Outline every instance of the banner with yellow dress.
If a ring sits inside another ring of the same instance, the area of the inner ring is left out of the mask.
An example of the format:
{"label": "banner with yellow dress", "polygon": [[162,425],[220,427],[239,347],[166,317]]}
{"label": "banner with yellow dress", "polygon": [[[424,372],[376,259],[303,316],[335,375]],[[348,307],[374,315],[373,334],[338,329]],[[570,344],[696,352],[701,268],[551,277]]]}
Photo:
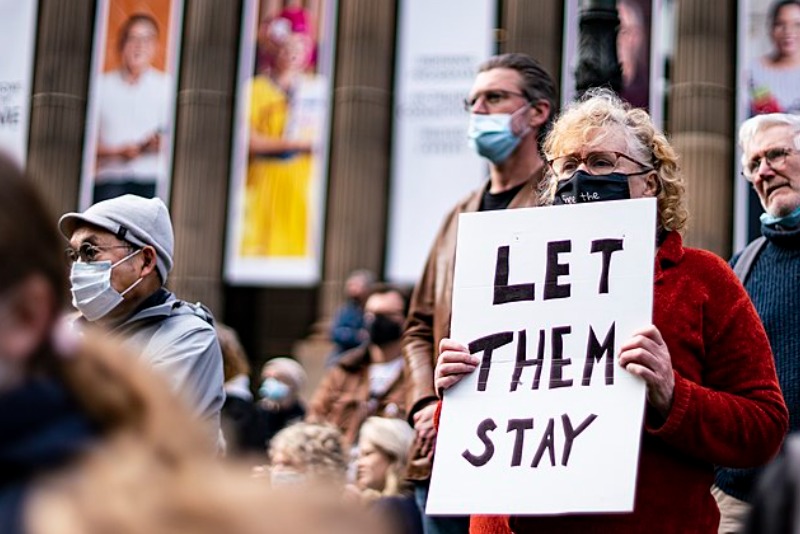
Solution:
{"label": "banner with yellow dress", "polygon": [[226,281],[238,285],[302,286],[315,284],[320,278],[326,182],[336,4],[334,0],[307,2],[280,0],[249,0],[245,2],[238,82],[238,97],[231,171],[231,184],[225,267]]}

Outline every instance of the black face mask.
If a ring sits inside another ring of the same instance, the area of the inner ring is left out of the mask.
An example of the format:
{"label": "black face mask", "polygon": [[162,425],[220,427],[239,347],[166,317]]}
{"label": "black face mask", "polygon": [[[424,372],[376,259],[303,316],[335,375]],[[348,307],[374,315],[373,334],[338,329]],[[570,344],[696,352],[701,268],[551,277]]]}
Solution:
{"label": "black face mask", "polygon": [[628,183],[629,175],[621,173],[613,173],[606,175],[592,175],[582,170],[575,172],[571,178],[559,182],[557,188],[553,204],[556,205],[581,203],[601,201],[630,199],[630,191]]}
{"label": "black face mask", "polygon": [[387,344],[397,340],[402,336],[402,325],[394,321],[387,316],[382,314],[375,314],[373,319],[367,326],[371,342],[379,346]]}

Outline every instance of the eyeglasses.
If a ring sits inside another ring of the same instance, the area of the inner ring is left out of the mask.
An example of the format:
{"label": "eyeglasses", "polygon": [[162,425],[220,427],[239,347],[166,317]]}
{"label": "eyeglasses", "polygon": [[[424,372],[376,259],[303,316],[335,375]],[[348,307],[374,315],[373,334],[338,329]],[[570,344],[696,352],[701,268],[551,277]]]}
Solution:
{"label": "eyeglasses", "polygon": [[471,111],[480,98],[483,98],[485,104],[489,106],[495,106],[513,96],[521,97],[528,101],[530,100],[525,94],[518,92],[502,90],[489,90],[464,99],[463,103],[465,111]]}
{"label": "eyeglasses", "polygon": [[98,246],[84,241],[77,250],[71,247],[67,247],[65,250],[65,255],[68,261],[72,263],[79,261],[88,262],[92,262],[96,260],[97,256],[101,251],[121,248],[125,248],[134,250],[136,247],[129,245],[105,246]]}
{"label": "eyeglasses", "polygon": [[755,175],[761,166],[762,161],[766,160],[767,164],[772,170],[776,171],[783,170],[788,156],[796,153],[797,151],[787,147],[768,149],[762,154],[754,157],[746,164],[742,172],[746,179],[751,180]]}
{"label": "eyeglasses", "polygon": [[562,179],[571,177],[582,163],[585,163],[587,171],[591,174],[596,175],[607,175],[616,171],[621,158],[628,160],[644,168],[640,171],[632,174],[644,174],[642,173],[653,171],[653,167],[643,163],[630,156],[620,152],[608,151],[589,152],[584,158],[576,154],[571,154],[557,157],[547,161],[548,165],[557,178]]}

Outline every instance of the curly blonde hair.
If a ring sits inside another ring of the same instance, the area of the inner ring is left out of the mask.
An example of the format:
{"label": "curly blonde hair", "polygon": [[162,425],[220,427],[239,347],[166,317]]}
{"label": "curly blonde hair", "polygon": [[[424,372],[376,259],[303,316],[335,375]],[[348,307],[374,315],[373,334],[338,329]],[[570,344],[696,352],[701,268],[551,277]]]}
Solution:
{"label": "curly blonde hair", "polygon": [[[584,144],[594,142],[608,134],[610,128],[617,128],[623,132],[627,141],[629,154],[640,161],[648,163],[654,168],[658,183],[657,193],[658,225],[660,229],[681,232],[685,228],[688,217],[684,196],[685,184],[678,163],[677,155],[664,134],[656,128],[647,112],[642,109],[630,107],[609,89],[589,89],[580,100],[570,104],[557,118],[543,144],[543,152],[548,160],[566,153],[568,145],[573,147],[576,142]],[[552,203],[556,191],[558,179],[548,170],[548,176],[542,183],[542,203]]]}
{"label": "curly blonde hair", "polygon": [[280,453],[292,459],[293,463],[302,466],[315,478],[332,483],[344,482],[347,468],[347,459],[342,442],[342,436],[338,429],[330,425],[300,422],[283,429],[274,436],[270,443],[270,460],[274,459],[276,454]]}

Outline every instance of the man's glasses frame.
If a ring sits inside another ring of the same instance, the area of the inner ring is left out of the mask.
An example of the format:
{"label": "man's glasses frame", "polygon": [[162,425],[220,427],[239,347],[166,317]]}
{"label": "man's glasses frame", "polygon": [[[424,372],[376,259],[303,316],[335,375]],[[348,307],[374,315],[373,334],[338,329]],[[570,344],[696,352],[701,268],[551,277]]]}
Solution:
{"label": "man's glasses frame", "polygon": [[529,97],[523,93],[498,89],[494,89],[478,93],[463,100],[463,104],[465,111],[470,112],[481,97],[485,103],[489,107],[498,105],[512,96],[520,97],[530,102]]}
{"label": "man's glasses frame", "polygon": [[103,251],[122,248],[126,248],[132,250],[136,250],[136,247],[130,244],[120,245],[114,245],[106,246],[94,245],[85,241],[79,246],[77,250],[71,247],[67,247],[64,252],[66,258],[69,263],[73,263],[78,261],[82,261],[86,263],[96,261],[97,255]]}
{"label": "man's glasses frame", "polygon": [[754,157],[747,162],[742,171],[743,176],[750,182],[761,166],[762,161],[766,160],[768,166],[774,171],[779,171],[783,169],[785,165],[787,156],[788,157],[799,152],[789,147],[776,147],[768,150]]}

